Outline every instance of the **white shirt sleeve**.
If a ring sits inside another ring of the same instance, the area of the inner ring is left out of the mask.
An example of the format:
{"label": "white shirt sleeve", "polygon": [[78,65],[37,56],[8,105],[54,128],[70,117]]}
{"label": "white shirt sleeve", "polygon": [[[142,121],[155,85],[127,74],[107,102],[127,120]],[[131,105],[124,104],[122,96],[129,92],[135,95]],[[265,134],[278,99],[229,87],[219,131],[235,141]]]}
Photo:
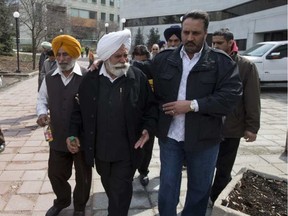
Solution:
{"label": "white shirt sleeve", "polygon": [[47,87],[45,79],[45,77],[42,82],[41,86],[38,93],[36,109],[37,114],[38,118],[41,114],[47,114],[48,112],[48,98]]}

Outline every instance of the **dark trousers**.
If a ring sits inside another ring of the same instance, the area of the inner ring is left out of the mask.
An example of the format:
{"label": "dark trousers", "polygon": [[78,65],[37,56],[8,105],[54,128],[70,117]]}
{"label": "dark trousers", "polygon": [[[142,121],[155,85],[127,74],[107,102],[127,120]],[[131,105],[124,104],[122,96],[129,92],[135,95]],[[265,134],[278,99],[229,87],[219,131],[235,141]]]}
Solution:
{"label": "dark trousers", "polygon": [[56,151],[50,148],[50,152],[48,164],[48,175],[54,192],[57,198],[54,201],[54,205],[61,208],[68,207],[71,203],[71,187],[68,181],[72,174],[72,168],[74,162],[75,172],[75,176],[76,184],[73,193],[73,199],[74,209],[77,211],[83,211],[89,198],[91,185],[92,175],[92,167],[86,165],[83,152],[79,152],[75,154],[64,152]]}
{"label": "dark trousers", "polygon": [[152,156],[153,148],[154,144],[154,140],[155,138],[156,137],[152,136],[144,146],[143,148],[144,152],[144,156],[141,164],[138,169],[138,172],[143,175],[147,175],[149,172],[149,166]]}
{"label": "dark trousers", "polygon": [[132,166],[131,160],[123,161],[112,162],[108,162],[102,161],[96,158],[95,162],[96,166],[96,170],[101,177],[101,181],[106,193],[108,197],[108,216],[127,216],[131,202],[133,189],[132,184],[134,174],[135,170]]}
{"label": "dark trousers", "polygon": [[232,179],[231,174],[231,173],[236,157],[240,141],[240,138],[226,138],[220,143],[220,147],[217,160],[216,168],[216,172],[210,195],[212,202],[214,202],[222,191],[231,180]]}

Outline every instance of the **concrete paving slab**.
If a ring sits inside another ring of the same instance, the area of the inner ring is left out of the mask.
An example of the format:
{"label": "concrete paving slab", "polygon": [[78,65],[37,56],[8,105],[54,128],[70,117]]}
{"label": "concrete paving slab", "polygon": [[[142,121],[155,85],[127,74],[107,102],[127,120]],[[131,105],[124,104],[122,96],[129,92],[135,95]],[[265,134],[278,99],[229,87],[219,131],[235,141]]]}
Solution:
{"label": "concrete paving slab", "polygon": [[[35,111],[37,95],[37,76],[34,76],[17,83],[7,88],[1,88],[0,93],[0,125],[4,131],[7,146],[4,152],[0,154],[0,216],[17,216],[21,215],[38,216],[45,215],[47,210],[52,204],[55,197],[52,190],[51,185],[47,176],[47,162],[49,154],[49,148],[47,142],[44,141],[43,130],[37,127]],[[261,112],[261,128],[258,135],[257,141],[253,143],[247,143],[242,139],[232,174],[234,177],[242,167],[256,168],[274,174],[287,177],[287,154],[283,154],[287,133],[287,92],[272,91],[266,90],[261,93],[262,114]],[[146,216],[158,215],[158,198],[160,165],[158,140],[156,139],[154,144],[153,155],[150,165],[150,182],[146,188],[140,185],[137,172],[133,184],[133,196],[129,215]],[[91,192],[90,198],[86,208],[86,216],[107,216],[107,211],[108,201],[99,177],[94,168]],[[185,201],[187,176],[184,169],[181,190],[180,202],[177,209],[179,216],[181,212]],[[62,211],[59,215],[65,216],[72,215],[73,211],[73,205]],[[73,187],[75,177],[74,172],[70,181]],[[211,209],[208,210],[207,216],[211,215]],[[31,186],[36,186],[32,190],[28,191]]]}

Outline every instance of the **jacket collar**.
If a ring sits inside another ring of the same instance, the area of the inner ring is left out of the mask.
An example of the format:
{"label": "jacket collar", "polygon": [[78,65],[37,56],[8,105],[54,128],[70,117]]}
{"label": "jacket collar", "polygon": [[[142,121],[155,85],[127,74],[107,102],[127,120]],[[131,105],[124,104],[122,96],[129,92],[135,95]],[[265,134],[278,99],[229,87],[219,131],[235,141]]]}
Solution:
{"label": "jacket collar", "polygon": [[[174,50],[173,50],[171,54],[169,55],[168,60],[169,61],[173,64],[177,64],[176,65],[182,62],[182,59],[180,55],[181,50],[183,46],[184,45],[181,45],[178,47]],[[201,55],[200,59],[209,48],[208,44],[206,43],[208,42],[204,42],[203,47],[201,53]]]}

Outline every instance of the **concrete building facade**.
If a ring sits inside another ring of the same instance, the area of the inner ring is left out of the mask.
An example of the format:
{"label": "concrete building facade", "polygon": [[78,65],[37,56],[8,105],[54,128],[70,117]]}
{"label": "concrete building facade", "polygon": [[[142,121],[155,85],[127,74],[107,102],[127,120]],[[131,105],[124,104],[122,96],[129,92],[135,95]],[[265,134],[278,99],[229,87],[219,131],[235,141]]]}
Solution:
{"label": "concrete building facade", "polygon": [[209,34],[207,40],[211,44],[211,33],[221,28],[228,28],[234,33],[236,41],[239,45],[240,50],[244,50],[261,41],[278,40],[287,40],[287,0],[275,0],[271,1],[265,0],[204,0],[145,0],[122,0],[120,6],[120,16],[126,18],[125,26],[131,30],[133,35],[136,35],[138,28],[143,32],[144,37],[148,35],[151,28],[155,28],[159,30],[161,40],[164,40],[163,31],[171,25],[180,24],[180,17],[187,12],[196,9],[200,9],[208,12],[210,16],[210,24],[208,30]]}
{"label": "concrete building facade", "polygon": [[[43,35],[43,40],[51,41],[56,36],[60,34],[70,34],[77,38],[84,45],[95,46],[100,37],[102,37],[106,32],[118,30],[120,27],[120,18],[119,14],[120,4],[120,0],[46,0],[48,1],[43,0],[35,3],[34,8],[37,17],[35,19],[40,25],[36,25],[38,34]],[[22,47],[32,43],[31,31],[24,25],[23,21],[28,17],[27,13],[21,4],[21,1],[17,0],[10,0],[9,3],[14,10],[19,11],[20,15],[19,22],[20,20],[20,46]],[[30,4],[29,7],[33,8]]]}
{"label": "concrete building facade", "polygon": [[57,2],[65,7],[67,11],[67,16],[69,17],[70,25],[67,30],[72,34],[80,31],[82,35],[80,39],[85,41],[86,40],[97,40],[104,34],[108,31],[114,31],[119,29],[119,24],[120,20],[119,15],[119,9],[120,5],[119,0],[67,0],[65,1],[57,0]]}

